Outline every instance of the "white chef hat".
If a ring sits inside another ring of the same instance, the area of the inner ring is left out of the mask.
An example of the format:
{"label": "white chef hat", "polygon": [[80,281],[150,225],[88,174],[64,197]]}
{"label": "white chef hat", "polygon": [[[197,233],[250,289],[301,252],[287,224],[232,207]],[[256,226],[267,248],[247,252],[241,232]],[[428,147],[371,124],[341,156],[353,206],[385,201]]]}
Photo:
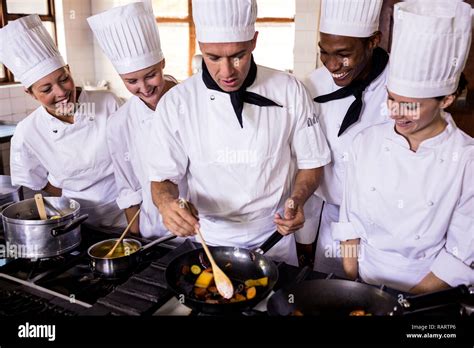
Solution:
{"label": "white chef hat", "polygon": [[157,24],[150,5],[142,2],[139,2],[117,7],[90,17],[87,20],[99,44],[106,55],[110,60],[119,74],[124,74],[141,70],[156,64],[163,60],[163,56]]}
{"label": "white chef hat", "polygon": [[320,22],[320,32],[337,35],[353,37],[359,37],[363,38],[370,37],[374,32],[378,31],[380,14],[383,2],[382,0],[323,0]]}
{"label": "white chef hat", "polygon": [[0,29],[0,60],[6,67],[12,71],[16,78],[27,88],[45,76],[66,65],[53,40],[42,23],[38,15],[29,15],[8,23],[4,28]]}
{"label": "white chef hat", "polygon": [[256,0],[192,0],[193,12],[193,19],[196,27],[197,41],[205,43],[216,43],[243,42],[252,40],[255,33],[255,24],[257,16],[257,5]]}
{"label": "white chef hat", "polygon": [[443,0],[434,0],[430,1],[413,1],[396,4],[394,8],[394,24],[388,83],[388,89],[392,92],[402,96],[417,98],[429,98],[453,94],[458,87],[460,76],[465,66],[471,42],[472,15],[470,5],[461,1]]}

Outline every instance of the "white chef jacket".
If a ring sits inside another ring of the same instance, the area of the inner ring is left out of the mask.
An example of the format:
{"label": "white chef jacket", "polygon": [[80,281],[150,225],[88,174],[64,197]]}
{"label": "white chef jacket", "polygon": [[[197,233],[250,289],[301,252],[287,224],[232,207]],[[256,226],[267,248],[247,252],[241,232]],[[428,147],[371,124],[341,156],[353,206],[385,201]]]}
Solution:
{"label": "white chef jacket", "polygon": [[451,286],[474,283],[474,140],[458,129],[449,114],[445,114],[448,125],[442,133],[421,143],[416,153],[410,150],[408,142],[394,131],[394,122],[369,128],[356,137],[350,157],[344,190],[344,196],[340,214],[340,222],[333,224],[333,238],[340,241],[361,237],[361,254],[359,258],[359,275],[368,283],[385,285],[405,291],[419,283],[430,271]]}
{"label": "white chef jacket", "polygon": [[[386,110],[387,96],[386,83],[388,72],[388,64],[382,74],[378,77],[368,86],[363,94],[363,107],[358,121],[352,125],[338,138],[338,133],[344,118],[350,106],[354,101],[356,97],[352,96],[319,104],[321,111],[320,125],[327,139],[331,152],[331,163],[324,167],[324,174],[321,183],[316,192],[326,203],[340,206],[342,199],[342,191],[345,169],[347,162],[347,156],[354,138],[359,132],[371,126],[390,121]],[[330,73],[326,67],[321,67],[313,72],[307,79],[305,83],[312,98],[328,94],[340,89],[335,83]]]}
{"label": "white chef jacket", "polygon": [[[348,156],[354,137],[361,131],[371,126],[389,121],[386,105],[387,99],[386,82],[388,75],[388,64],[383,72],[368,86],[363,94],[363,107],[358,121],[349,127],[339,138],[338,133],[348,109],[355,99],[353,96],[318,104],[321,109],[321,127],[328,141],[331,152],[331,163],[325,166],[321,183],[315,194],[326,202],[322,214],[321,224],[316,249],[315,270],[327,273],[333,273],[339,276],[344,276],[341,260],[338,256],[339,244],[332,239],[331,232],[331,223],[338,221],[339,209],[342,199],[342,190]],[[323,66],[309,75],[305,82],[312,98],[331,93],[341,88],[336,85],[328,69]]]}
{"label": "white chef jacket", "polygon": [[[242,111],[243,129],[239,125],[228,94],[206,88],[202,80],[202,73],[197,73],[167,93],[159,103],[154,120],[148,162],[150,170],[150,180],[158,182],[169,180],[177,184],[183,178],[187,178],[189,199],[199,210],[201,227],[204,237],[210,244],[235,246],[249,248],[258,247],[276,228],[273,219],[276,212],[282,213],[285,200],[289,197],[297,169],[310,169],[320,167],[329,162],[329,150],[319,126],[319,113],[302,84],[290,75],[258,65],[256,80],[247,90],[269,98],[284,107],[262,107],[245,103]],[[268,255],[282,256],[288,262],[297,264],[293,235],[283,239]]]}
{"label": "white chef jacket", "polygon": [[[121,210],[136,205],[140,205],[139,227],[141,235],[146,238],[164,235],[167,231],[163,224],[158,210],[152,200],[149,177],[144,167],[145,156],[148,150],[151,126],[154,115],[154,110],[150,109],[140,98],[133,96],[110,117],[107,128],[107,142],[114,166],[114,170],[118,191],[117,203]],[[181,183],[180,191],[185,196],[186,189]]]}
{"label": "white chef jacket", "polygon": [[94,225],[111,226],[121,226],[125,225],[124,215],[115,202],[117,195],[117,189],[115,183],[111,158],[107,148],[106,139],[106,124],[108,116],[119,108],[119,102],[113,94],[108,92],[93,92],[82,90],[78,100],[80,106],[74,116],[75,122],[71,124],[63,122],[49,114],[42,105],[18,124],[11,142],[11,156],[10,160],[12,183],[28,187],[34,190],[39,190],[46,186],[48,181],[54,186],[62,189],[62,196],[79,201],[82,213],[90,214],[87,223]]}

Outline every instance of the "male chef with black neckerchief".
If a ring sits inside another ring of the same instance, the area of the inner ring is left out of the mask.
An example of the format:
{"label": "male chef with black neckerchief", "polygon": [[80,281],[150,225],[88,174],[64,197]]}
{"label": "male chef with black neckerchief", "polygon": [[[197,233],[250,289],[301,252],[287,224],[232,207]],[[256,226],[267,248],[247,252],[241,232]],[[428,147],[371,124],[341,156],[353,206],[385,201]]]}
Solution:
{"label": "male chef with black neckerchief", "polygon": [[[173,233],[181,237],[194,236],[198,226],[208,244],[249,248],[257,248],[276,230],[286,236],[266,254],[271,258],[297,265],[296,251],[293,233],[303,227],[305,219],[303,206],[318,186],[323,166],[330,162],[329,149],[320,128],[318,108],[309,96],[301,83],[288,74],[256,65],[252,53],[256,46],[258,33],[254,30],[257,13],[256,0],[193,0],[193,17],[203,60],[202,70],[168,92],[158,104],[153,125],[148,162],[153,200],[160,212],[165,226]],[[177,185],[184,177],[189,185],[188,198],[198,219],[179,203],[180,193]]]}

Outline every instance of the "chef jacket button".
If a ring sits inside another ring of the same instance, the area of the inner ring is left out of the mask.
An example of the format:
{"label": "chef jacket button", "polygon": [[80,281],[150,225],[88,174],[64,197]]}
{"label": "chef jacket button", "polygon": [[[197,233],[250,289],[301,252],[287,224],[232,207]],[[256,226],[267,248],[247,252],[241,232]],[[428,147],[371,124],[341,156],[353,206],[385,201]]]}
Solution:
{"label": "chef jacket button", "polygon": [[211,95],[210,98],[210,100],[215,100],[215,96],[213,95]]}
{"label": "chef jacket button", "polygon": [[431,201],[430,201],[426,204],[429,206],[433,206],[435,204]]}
{"label": "chef jacket button", "polygon": [[444,162],[444,159],[440,159],[439,162],[442,163]]}
{"label": "chef jacket button", "polygon": [[419,240],[421,238],[420,235],[416,235],[415,238],[415,240]]}
{"label": "chef jacket button", "polygon": [[58,133],[58,130],[56,128],[54,131],[53,129],[53,133]]}
{"label": "chef jacket button", "polygon": [[388,147],[384,147],[384,150],[387,152],[391,151],[390,150],[390,148]]}
{"label": "chef jacket button", "polygon": [[374,192],[372,191],[376,191],[376,188],[375,187],[371,187],[370,190],[370,191]]}

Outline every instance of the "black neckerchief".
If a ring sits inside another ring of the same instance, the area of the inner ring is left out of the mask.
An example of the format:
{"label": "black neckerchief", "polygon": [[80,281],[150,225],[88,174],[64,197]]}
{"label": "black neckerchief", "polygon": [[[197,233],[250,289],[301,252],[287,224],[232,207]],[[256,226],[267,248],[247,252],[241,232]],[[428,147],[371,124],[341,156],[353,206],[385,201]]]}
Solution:
{"label": "black neckerchief", "polygon": [[207,88],[229,94],[232,105],[240,125],[243,129],[243,122],[242,118],[243,104],[247,103],[264,107],[275,106],[282,107],[282,106],[262,96],[252,92],[246,91],[247,87],[251,86],[255,81],[257,73],[257,66],[255,63],[252,54],[251,60],[251,64],[249,72],[242,86],[237,91],[231,92],[227,92],[221,89],[211,76],[205,64],[204,59],[202,62],[202,78]]}
{"label": "black neckerchief", "polygon": [[318,103],[323,103],[334,100],[345,98],[353,94],[356,99],[350,106],[344,118],[338,133],[338,137],[344,133],[344,131],[359,120],[360,115],[363,105],[362,95],[365,90],[384,70],[389,60],[389,56],[387,52],[381,48],[378,47],[374,49],[372,61],[373,66],[367,78],[362,81],[354,81],[349,85],[339,89],[334,92],[314,98],[313,100]]}

